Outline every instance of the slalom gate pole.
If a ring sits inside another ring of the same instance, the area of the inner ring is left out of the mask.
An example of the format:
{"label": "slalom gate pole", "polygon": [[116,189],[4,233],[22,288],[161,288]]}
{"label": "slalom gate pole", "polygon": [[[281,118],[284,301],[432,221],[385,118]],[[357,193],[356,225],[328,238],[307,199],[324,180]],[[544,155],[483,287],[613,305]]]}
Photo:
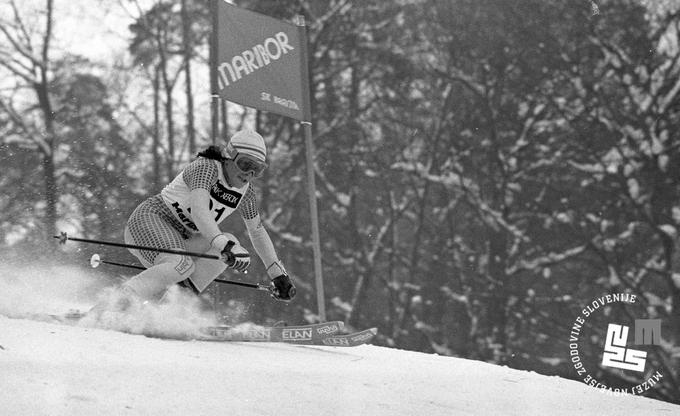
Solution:
{"label": "slalom gate pole", "polygon": [[182,250],[166,249],[126,244],[97,240],[69,237],[66,232],[61,232],[61,236],[52,236],[55,238],[59,239],[59,243],[63,245],[69,240],[74,241],[97,244],[133,249],[164,253],[184,255],[192,257],[208,258],[209,259],[221,260],[221,257],[214,255],[186,251]]}
{"label": "slalom gate pole", "polygon": [[[99,254],[94,254],[90,260],[90,264],[93,268],[97,268],[101,263],[105,264],[112,265],[134,269],[145,270],[146,268],[142,266],[135,265],[116,262],[104,260],[102,260]],[[269,286],[257,283],[251,283],[229,280],[216,278],[214,281],[219,283],[240,286],[254,289],[259,290],[271,292]]]}

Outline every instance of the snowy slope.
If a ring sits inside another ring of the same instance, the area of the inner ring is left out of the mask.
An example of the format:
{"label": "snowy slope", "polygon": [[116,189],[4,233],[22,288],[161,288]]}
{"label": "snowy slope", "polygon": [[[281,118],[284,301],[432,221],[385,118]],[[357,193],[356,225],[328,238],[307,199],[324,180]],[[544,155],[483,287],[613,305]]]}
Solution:
{"label": "snowy slope", "polygon": [[[84,326],[70,326],[24,319],[32,313],[62,312],[71,307],[89,307],[107,288],[91,270],[42,265],[13,267],[1,265],[0,273],[0,415],[237,415],[241,416],[258,415],[567,415],[680,415],[680,406],[633,396],[610,396],[578,382],[467,360],[372,346],[351,348],[298,346],[281,344],[225,343],[167,340]],[[195,298],[176,293],[163,305],[147,306],[137,311],[133,318],[107,321],[108,327],[143,334],[183,335],[212,323],[213,316],[202,314]],[[234,319],[248,319],[237,314]]]}
{"label": "snowy slope", "polygon": [[277,344],[219,343],[165,340],[98,329],[68,326],[0,316],[0,408],[5,415],[351,415],[543,415],[608,414],[625,415],[680,414],[680,406],[633,396],[611,397],[577,382],[466,360],[370,346],[352,348],[312,347]]}

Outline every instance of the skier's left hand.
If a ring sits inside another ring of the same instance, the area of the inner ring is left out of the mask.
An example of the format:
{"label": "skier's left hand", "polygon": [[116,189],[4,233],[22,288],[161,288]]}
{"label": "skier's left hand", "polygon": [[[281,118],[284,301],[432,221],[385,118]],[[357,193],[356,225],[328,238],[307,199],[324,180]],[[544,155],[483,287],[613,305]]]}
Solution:
{"label": "skier's left hand", "polygon": [[290,302],[294,298],[296,294],[296,288],[288,275],[284,273],[276,277],[272,280],[270,284],[272,296],[274,299],[286,302]]}

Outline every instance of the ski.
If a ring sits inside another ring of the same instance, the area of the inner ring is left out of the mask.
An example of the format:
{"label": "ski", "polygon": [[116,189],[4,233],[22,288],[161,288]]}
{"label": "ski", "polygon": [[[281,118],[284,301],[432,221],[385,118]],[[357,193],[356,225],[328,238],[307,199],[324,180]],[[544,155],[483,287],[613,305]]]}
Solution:
{"label": "ski", "polygon": [[70,310],[69,312],[60,314],[50,313],[35,313],[27,314],[25,318],[37,321],[46,322],[66,324],[73,324],[78,322],[85,314],[85,313],[75,310]]}
{"label": "ski", "polygon": [[[340,321],[330,321],[321,323],[287,326],[265,326],[245,324],[236,326],[211,326],[201,328],[199,336],[194,336],[190,338],[199,341],[228,342],[275,342],[302,345],[309,345],[343,347],[352,347],[368,343],[377,335],[377,328],[372,328],[349,334],[339,334],[344,328],[344,323]],[[71,310],[63,314],[37,314],[31,317],[35,320],[50,321],[70,325],[77,324],[87,313],[77,310]]]}
{"label": "ski", "polygon": [[352,347],[364,344],[370,342],[377,333],[377,327],[368,329],[350,334],[342,335],[333,335],[323,338],[320,345],[343,347]]}
{"label": "ski", "polygon": [[246,328],[222,327],[213,327],[205,328],[205,336],[197,338],[198,340],[228,342],[277,342],[304,345],[310,345],[344,347],[352,347],[368,343],[377,333],[377,328],[372,328],[350,334],[336,334],[344,327],[342,322],[337,321],[317,324],[276,327],[250,327]]}
{"label": "ski", "polygon": [[82,318],[86,316],[86,312],[74,309],[67,312],[68,313],[60,314],[50,314],[49,316],[59,322],[64,323],[74,323],[78,321]]}
{"label": "ski", "polygon": [[261,326],[257,325],[225,326],[215,326],[202,328],[203,336],[198,337],[197,340],[218,341],[259,342],[282,342],[298,344],[314,344],[329,336],[336,334],[344,328],[343,322],[339,321],[331,321],[329,322],[291,326]]}

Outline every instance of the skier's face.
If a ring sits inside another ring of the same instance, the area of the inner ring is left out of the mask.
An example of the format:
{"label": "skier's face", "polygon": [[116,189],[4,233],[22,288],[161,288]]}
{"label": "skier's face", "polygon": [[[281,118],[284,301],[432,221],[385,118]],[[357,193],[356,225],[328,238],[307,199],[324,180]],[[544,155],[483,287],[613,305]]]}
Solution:
{"label": "skier's face", "polygon": [[247,173],[240,170],[238,168],[233,160],[228,160],[225,162],[226,178],[229,185],[238,188],[240,188],[246,185],[254,176],[252,173]]}
{"label": "skier's face", "polygon": [[254,178],[261,176],[267,166],[266,163],[245,154],[238,154],[232,159],[230,159],[225,162],[225,168],[227,176],[227,180],[231,186],[238,187],[243,187]]}
{"label": "skier's face", "polygon": [[237,169],[243,173],[252,174],[254,177],[258,177],[262,175],[267,166],[266,163],[258,159],[247,154],[240,153],[235,156],[233,160]]}

